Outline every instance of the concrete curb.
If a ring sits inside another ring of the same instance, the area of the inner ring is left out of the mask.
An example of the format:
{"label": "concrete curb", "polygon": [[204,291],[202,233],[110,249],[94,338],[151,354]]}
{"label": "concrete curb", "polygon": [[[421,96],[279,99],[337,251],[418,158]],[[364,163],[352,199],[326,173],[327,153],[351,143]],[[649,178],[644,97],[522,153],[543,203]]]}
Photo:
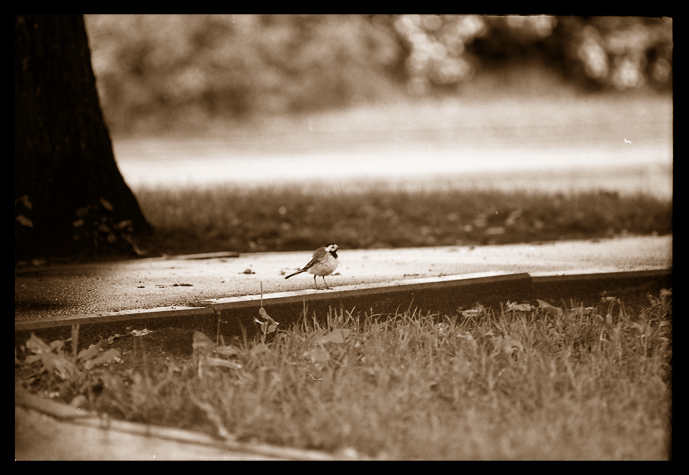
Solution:
{"label": "concrete curb", "polygon": [[[15,459],[20,460],[172,460],[198,460],[202,459],[223,460],[335,460],[348,458],[346,453],[339,457],[321,452],[288,448],[256,443],[246,443],[216,438],[197,432],[100,417],[96,414],[34,395],[21,390],[15,390],[15,439],[20,438],[15,444]],[[17,434],[18,425],[52,431],[54,443],[47,444],[44,439],[35,445],[33,440],[24,440],[27,434]],[[55,437],[55,432],[59,432],[60,437]]]}
{"label": "concrete curb", "polygon": [[542,298],[545,293],[569,292],[572,287],[585,291],[607,290],[623,287],[632,287],[654,282],[671,287],[672,268],[659,269],[626,272],[582,273],[576,271],[541,273],[485,273],[404,280],[396,282],[346,286],[327,291],[310,289],[298,291],[195,301],[186,307],[164,307],[113,312],[91,315],[77,315],[66,318],[49,318],[15,321],[15,334],[45,330],[69,331],[72,325],[97,326],[100,331],[120,329],[124,326],[136,324],[150,328],[169,324],[196,325],[216,331],[219,317],[224,333],[242,335],[242,330],[255,328],[253,321],[262,305],[275,321],[287,325],[293,323],[305,314],[327,312],[334,308],[348,311],[354,308],[384,314],[418,307],[429,312],[450,313],[460,308],[469,307],[479,302],[485,305],[498,304],[507,300],[520,301]]}
{"label": "concrete curb", "polygon": [[30,331],[49,328],[53,328],[76,325],[100,324],[115,323],[123,323],[141,320],[153,320],[161,318],[165,319],[183,317],[209,317],[215,315],[211,309],[198,306],[192,307],[162,307],[150,309],[145,309],[127,310],[119,312],[110,312],[93,315],[76,315],[64,318],[58,317],[51,317],[39,319],[15,321],[15,331]]}
{"label": "concrete curb", "polygon": [[672,276],[672,268],[658,268],[660,269],[632,271],[608,272],[594,273],[576,270],[563,272],[541,272],[531,273],[534,283],[560,282],[588,280],[594,281],[611,280],[651,279],[668,276]]}

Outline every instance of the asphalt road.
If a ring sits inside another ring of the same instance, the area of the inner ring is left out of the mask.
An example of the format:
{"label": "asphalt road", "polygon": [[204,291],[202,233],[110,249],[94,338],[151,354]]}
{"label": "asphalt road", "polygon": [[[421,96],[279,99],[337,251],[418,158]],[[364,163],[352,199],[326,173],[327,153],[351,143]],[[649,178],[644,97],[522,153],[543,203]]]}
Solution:
{"label": "asphalt road", "polygon": [[[260,294],[262,282],[264,294],[313,289],[314,282],[311,274],[302,274],[285,281],[284,274],[307,263],[311,256],[309,252],[284,253],[259,253],[212,259],[171,259],[157,258],[115,262],[19,268],[15,270],[15,320],[86,315],[127,310],[175,306],[189,306],[202,300]],[[405,249],[355,250],[340,249],[340,264],[335,274],[326,278],[330,286],[362,286],[420,278],[490,272],[529,273],[534,276],[543,273],[563,274],[570,273],[613,272],[667,268],[672,266],[672,236],[632,237],[606,240],[557,242],[544,244],[467,247],[461,246]]]}

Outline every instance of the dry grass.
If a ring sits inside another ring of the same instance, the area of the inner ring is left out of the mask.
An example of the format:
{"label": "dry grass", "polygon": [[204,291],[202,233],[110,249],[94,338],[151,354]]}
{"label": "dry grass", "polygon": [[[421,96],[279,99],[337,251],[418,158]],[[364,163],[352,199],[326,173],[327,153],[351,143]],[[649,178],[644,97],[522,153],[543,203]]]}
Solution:
{"label": "dry grass", "polygon": [[322,191],[315,187],[296,190],[288,185],[259,188],[141,188],[137,193],[143,212],[156,231],[151,245],[155,251],[170,254],[223,251],[273,251],[314,249],[331,240],[344,248],[407,247],[495,244],[608,237],[630,234],[667,234],[672,232],[672,201],[645,195],[627,196],[612,192],[555,193],[464,189],[411,189],[368,184],[350,190]]}
{"label": "dry grass", "polygon": [[[478,307],[450,315],[427,314],[414,310],[391,316],[344,312],[303,319],[300,325],[238,344],[226,353],[225,363],[205,366],[200,372],[194,358],[183,362],[143,366],[144,370],[92,370],[77,388],[95,409],[126,419],[206,431],[222,438],[263,441],[293,447],[318,449],[346,456],[400,459],[666,459],[670,457],[672,329],[672,292],[661,291],[660,296],[649,296],[646,306],[628,305],[611,296],[593,306],[505,305],[498,311]],[[145,360],[147,353],[140,348],[137,358]],[[195,344],[196,357],[203,345]]]}

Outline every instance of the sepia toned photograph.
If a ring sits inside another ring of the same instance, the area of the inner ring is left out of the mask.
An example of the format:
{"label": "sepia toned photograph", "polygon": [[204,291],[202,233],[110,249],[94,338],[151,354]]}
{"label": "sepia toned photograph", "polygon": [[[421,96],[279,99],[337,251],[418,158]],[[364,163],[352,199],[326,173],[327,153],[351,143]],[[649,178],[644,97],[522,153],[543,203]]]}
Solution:
{"label": "sepia toned photograph", "polygon": [[673,89],[673,21],[671,17],[387,14],[19,15],[15,15],[15,460],[672,460]]}

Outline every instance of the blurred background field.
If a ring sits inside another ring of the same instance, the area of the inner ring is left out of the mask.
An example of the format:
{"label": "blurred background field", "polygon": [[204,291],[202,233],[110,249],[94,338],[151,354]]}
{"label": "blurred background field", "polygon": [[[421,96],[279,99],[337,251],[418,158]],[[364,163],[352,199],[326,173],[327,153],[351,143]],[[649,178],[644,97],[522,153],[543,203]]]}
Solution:
{"label": "blurred background field", "polygon": [[279,16],[269,15],[132,16],[88,15],[86,19],[101,104],[112,135],[117,164],[156,232],[154,239],[159,252],[308,249],[333,240],[346,247],[373,247],[493,243],[671,232],[673,137],[672,67],[672,19],[664,18],[607,17],[380,15]]}

